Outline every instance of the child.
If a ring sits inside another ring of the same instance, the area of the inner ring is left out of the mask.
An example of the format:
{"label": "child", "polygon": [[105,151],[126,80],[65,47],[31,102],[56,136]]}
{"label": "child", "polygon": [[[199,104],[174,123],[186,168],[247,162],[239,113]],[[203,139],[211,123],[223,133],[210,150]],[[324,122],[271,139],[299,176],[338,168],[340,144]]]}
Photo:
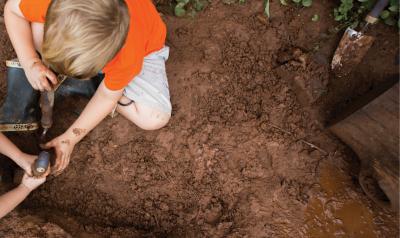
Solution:
{"label": "child", "polygon": [[17,148],[12,142],[7,139],[4,135],[0,133],[0,153],[5,155],[10,158],[22,168],[25,172],[21,184],[16,188],[9,192],[4,195],[0,196],[0,218],[4,217],[8,213],[12,210],[27,197],[29,193],[45,182],[46,178],[35,178],[31,176],[31,167],[35,160],[35,156],[24,153]]}
{"label": "child", "polygon": [[[80,116],[66,132],[46,144],[47,148],[54,147],[57,155],[55,170],[59,172],[66,168],[75,145],[107,116],[111,112],[116,111],[141,128],[147,130],[156,130],[166,125],[171,115],[171,106],[165,64],[169,54],[169,48],[165,46],[166,27],[150,0],[9,0],[5,6],[4,17],[9,36],[30,84],[37,90],[50,90],[52,85],[57,83],[54,72],[72,77],[83,79],[92,77],[101,71],[105,74],[105,78]],[[37,51],[41,52],[42,60],[38,56]]]}

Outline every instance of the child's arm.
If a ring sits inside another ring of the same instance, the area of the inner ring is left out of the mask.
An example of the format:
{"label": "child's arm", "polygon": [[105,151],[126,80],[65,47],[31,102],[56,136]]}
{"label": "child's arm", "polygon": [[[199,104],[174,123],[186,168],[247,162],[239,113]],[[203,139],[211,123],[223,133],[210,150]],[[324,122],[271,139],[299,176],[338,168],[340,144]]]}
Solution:
{"label": "child's arm", "polygon": [[57,81],[56,77],[53,72],[43,65],[38,55],[34,46],[32,32],[30,22],[25,19],[19,7],[20,0],[8,0],[4,9],[4,18],[7,31],[13,46],[17,54],[19,60],[24,70],[29,81],[33,88],[43,91],[44,89],[51,90],[51,88],[47,78],[55,85]]}
{"label": "child's arm", "polygon": [[95,94],[89,102],[80,116],[66,132],[58,137],[47,143],[45,147],[48,148],[54,147],[56,151],[57,157],[55,167],[55,173],[60,172],[66,168],[69,162],[71,154],[76,144],[83,138],[107,116],[117,104],[118,100],[122,97],[123,90],[113,91],[107,89],[103,81],[99,86]]}
{"label": "child's arm", "polygon": [[39,178],[29,177],[26,173],[23,178],[22,182],[18,187],[7,193],[1,196],[0,197],[0,219],[10,212],[27,197],[30,193],[32,191],[45,182],[46,178]]}
{"label": "child's arm", "polygon": [[10,158],[18,165],[23,169],[24,169],[26,173],[31,174],[31,167],[34,162],[36,158],[36,156],[24,153],[19,149],[8,139],[1,133],[0,134],[0,154],[2,154]]}

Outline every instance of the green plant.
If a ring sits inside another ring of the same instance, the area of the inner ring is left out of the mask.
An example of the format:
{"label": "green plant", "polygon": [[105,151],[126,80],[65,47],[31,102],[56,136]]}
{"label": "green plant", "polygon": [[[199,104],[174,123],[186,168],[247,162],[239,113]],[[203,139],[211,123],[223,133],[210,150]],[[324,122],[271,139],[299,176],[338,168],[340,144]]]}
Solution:
{"label": "green plant", "polygon": [[318,14],[317,14],[313,15],[313,16],[311,20],[314,22],[320,21],[319,20],[320,18]]}
{"label": "green plant", "polygon": [[334,17],[336,21],[347,20],[348,20],[349,16],[349,13],[353,7],[353,0],[341,0],[341,5],[340,3],[339,7],[334,9]]}
{"label": "green plant", "polygon": [[188,14],[188,13],[191,15],[195,15],[197,11],[198,12],[204,9],[206,2],[202,0],[176,0],[176,4],[174,8],[174,12],[176,16],[181,17],[182,17]]}
{"label": "green plant", "polygon": [[388,8],[381,13],[380,17],[384,22],[385,24],[393,26],[396,25],[396,22],[399,22],[399,2],[396,0],[391,0]]}
{"label": "green plant", "polygon": [[[312,1],[314,0],[290,0],[293,2],[297,4],[297,5],[301,5],[305,7],[310,7],[312,5]],[[283,5],[288,5],[287,1],[289,0],[280,0],[280,3]]]}
{"label": "green plant", "polygon": [[[334,19],[342,23],[345,25],[354,27],[358,25],[360,18],[364,16],[368,10],[369,11],[373,7],[376,2],[375,0],[341,0],[340,5],[334,9]],[[396,25],[397,21],[400,27],[399,16],[399,0],[390,0],[389,6],[381,13],[380,17],[383,22],[388,25]]]}
{"label": "green plant", "polygon": [[264,0],[265,7],[264,8],[264,13],[269,19],[270,15],[270,1],[268,0]]}
{"label": "green plant", "polygon": [[242,4],[243,4],[247,1],[245,0],[222,0],[223,3],[228,4],[228,5],[237,3]]}

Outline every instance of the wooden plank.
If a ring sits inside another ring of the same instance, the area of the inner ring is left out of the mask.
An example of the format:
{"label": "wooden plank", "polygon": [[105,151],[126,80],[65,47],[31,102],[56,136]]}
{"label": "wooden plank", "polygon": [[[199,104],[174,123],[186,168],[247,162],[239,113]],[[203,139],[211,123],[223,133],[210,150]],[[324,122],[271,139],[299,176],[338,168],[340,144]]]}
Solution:
{"label": "wooden plank", "polygon": [[372,169],[375,178],[391,201],[394,206],[399,200],[399,113],[399,83],[396,84],[374,100],[344,119],[330,127],[330,130],[354,150],[359,157],[364,167],[368,167]]}

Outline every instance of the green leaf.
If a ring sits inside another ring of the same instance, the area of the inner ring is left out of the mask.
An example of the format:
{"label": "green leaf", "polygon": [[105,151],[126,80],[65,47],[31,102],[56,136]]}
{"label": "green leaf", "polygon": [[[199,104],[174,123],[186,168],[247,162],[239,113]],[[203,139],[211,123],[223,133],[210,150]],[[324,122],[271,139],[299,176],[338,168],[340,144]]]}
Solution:
{"label": "green leaf", "polygon": [[291,0],[296,3],[300,3],[302,1],[300,0]]}
{"label": "green leaf", "polygon": [[281,5],[287,6],[288,5],[286,0],[280,0]]}
{"label": "green leaf", "polygon": [[316,14],[312,17],[312,21],[315,22],[319,21],[320,18],[318,14]]}
{"label": "green leaf", "polygon": [[264,10],[264,14],[269,18],[270,18],[270,1],[268,0],[264,0],[265,6]]}
{"label": "green leaf", "polygon": [[388,25],[392,26],[396,25],[396,21],[392,18],[388,18],[384,20],[384,23]]}
{"label": "green leaf", "polygon": [[302,0],[302,5],[305,7],[310,7],[312,4],[312,0]]}
{"label": "green leaf", "polygon": [[368,2],[370,0],[358,0],[358,1],[363,3],[364,2]]}
{"label": "green leaf", "polygon": [[196,11],[200,11],[203,10],[204,6],[204,4],[199,0],[197,0],[195,1],[193,6]]}
{"label": "green leaf", "polygon": [[390,12],[387,10],[385,10],[381,12],[380,16],[382,19],[386,19],[390,16]]}
{"label": "green leaf", "polygon": [[237,1],[235,0],[223,0],[223,4],[224,3],[228,5],[233,4]]}
{"label": "green leaf", "polygon": [[337,16],[336,15],[334,19],[336,20],[334,21],[340,21],[344,18],[343,15],[338,15]]}
{"label": "green leaf", "polygon": [[174,9],[174,12],[176,16],[181,17],[185,15],[186,14],[186,10],[184,8],[184,4],[178,3]]}
{"label": "green leaf", "polygon": [[190,0],[177,0],[177,3],[180,4],[180,3],[184,5],[183,6],[187,4],[187,2],[188,4]]}
{"label": "green leaf", "polygon": [[247,0],[239,0],[239,4],[244,4],[246,1]]}
{"label": "green leaf", "polygon": [[398,12],[399,10],[399,6],[397,5],[392,5],[394,6],[390,6],[388,9],[392,12]]}
{"label": "green leaf", "polygon": [[194,18],[196,15],[196,10],[194,9],[192,9],[186,14],[192,18]]}

